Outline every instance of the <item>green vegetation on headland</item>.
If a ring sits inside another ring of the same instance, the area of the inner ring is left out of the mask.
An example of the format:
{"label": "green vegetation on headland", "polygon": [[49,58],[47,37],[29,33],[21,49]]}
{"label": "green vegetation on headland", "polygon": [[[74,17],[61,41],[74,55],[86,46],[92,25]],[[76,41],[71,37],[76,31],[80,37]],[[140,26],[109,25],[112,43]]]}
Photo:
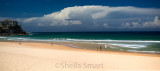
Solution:
{"label": "green vegetation on headland", "polygon": [[8,20],[0,21],[0,36],[4,36],[15,35],[26,35],[26,32],[22,29],[20,25],[19,26],[17,21],[10,20],[6,19]]}

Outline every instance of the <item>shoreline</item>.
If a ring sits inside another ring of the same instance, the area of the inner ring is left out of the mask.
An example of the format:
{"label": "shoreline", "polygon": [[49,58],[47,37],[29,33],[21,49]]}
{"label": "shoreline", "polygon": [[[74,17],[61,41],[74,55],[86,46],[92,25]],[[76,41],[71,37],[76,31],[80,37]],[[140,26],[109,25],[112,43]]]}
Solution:
{"label": "shoreline", "polygon": [[[160,41],[152,40],[113,40],[108,39],[104,40],[98,39],[74,39],[59,37],[61,38],[54,38],[41,36],[41,34],[44,34],[42,33],[31,33],[33,34],[29,34],[26,36],[18,36],[4,37],[0,37],[0,38],[3,43],[3,40],[8,41],[6,40],[13,41],[28,42],[32,42],[49,43],[49,45],[52,41],[55,44],[62,45],[74,48],[82,49],[87,50],[96,50],[96,48],[98,48],[102,47],[102,49],[107,51],[114,52],[119,52],[132,53],[145,54],[149,54],[158,55],[160,54],[160,50],[159,45],[160,47]],[[57,34],[58,35],[62,34],[62,35],[65,33],[57,33],[53,34],[53,36]],[[52,35],[52,33],[46,33],[46,36]],[[84,33],[83,35],[85,36]],[[35,37],[38,36],[40,37]],[[107,49],[106,47],[107,44]]]}
{"label": "shoreline", "polygon": [[[86,48],[85,46],[81,47],[83,46],[76,46],[77,44],[84,45],[85,44],[86,45],[90,45],[95,46],[93,45],[101,46],[104,44],[98,44],[90,43],[86,43],[72,42],[58,42],[54,41],[53,43],[52,41],[53,45],[56,45],[65,46],[65,48],[52,48],[46,47],[50,49],[66,50],[76,51],[85,52],[97,53],[112,54],[128,55],[143,56],[147,56],[160,57],[160,54],[149,53],[137,52],[122,51],[107,50],[105,50],[99,51],[101,50],[98,51],[95,49]],[[14,41],[8,40],[4,41],[0,41],[1,42],[6,42],[13,43],[11,42],[17,43],[21,42],[22,44],[25,43],[35,43],[40,44],[40,43],[44,44],[48,44],[51,45],[51,42],[47,41],[48,42],[40,41],[16,41],[12,40]],[[45,47],[40,47],[43,48]]]}

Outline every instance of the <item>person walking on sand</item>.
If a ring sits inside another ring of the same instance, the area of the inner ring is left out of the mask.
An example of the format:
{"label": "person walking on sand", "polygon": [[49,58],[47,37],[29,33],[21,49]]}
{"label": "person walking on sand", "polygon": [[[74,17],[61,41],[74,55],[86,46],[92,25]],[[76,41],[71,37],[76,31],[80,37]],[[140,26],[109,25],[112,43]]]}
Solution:
{"label": "person walking on sand", "polygon": [[102,47],[100,45],[100,51],[102,51]]}
{"label": "person walking on sand", "polygon": [[51,48],[53,46],[53,42],[51,40]]}
{"label": "person walking on sand", "polygon": [[96,47],[96,48],[98,52],[98,47]]}
{"label": "person walking on sand", "polygon": [[19,42],[19,45],[21,45],[21,42]]}
{"label": "person walking on sand", "polygon": [[20,41],[19,44],[19,48],[21,44],[21,43]]}

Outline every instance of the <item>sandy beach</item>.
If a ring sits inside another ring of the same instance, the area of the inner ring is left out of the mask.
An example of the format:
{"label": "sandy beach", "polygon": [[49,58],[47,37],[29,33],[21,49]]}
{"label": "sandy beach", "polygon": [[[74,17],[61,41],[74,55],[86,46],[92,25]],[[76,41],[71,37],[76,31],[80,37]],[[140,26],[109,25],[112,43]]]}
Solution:
{"label": "sandy beach", "polygon": [[43,43],[23,42],[20,45],[19,42],[0,42],[0,71],[125,71],[131,71],[135,70],[140,71],[159,71],[160,69],[160,56],[148,55],[143,55],[124,53],[118,53],[94,51],[78,49],[65,46],[61,45],[53,44],[51,47],[51,44]]}

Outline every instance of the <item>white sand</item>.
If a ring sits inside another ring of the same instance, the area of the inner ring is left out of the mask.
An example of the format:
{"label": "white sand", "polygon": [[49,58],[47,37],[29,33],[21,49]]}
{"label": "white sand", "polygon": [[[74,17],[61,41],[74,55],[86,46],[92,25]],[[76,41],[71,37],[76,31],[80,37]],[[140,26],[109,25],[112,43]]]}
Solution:
{"label": "white sand", "polygon": [[[88,52],[84,52],[76,50],[72,51],[68,50],[52,49],[48,49],[50,46],[49,44],[39,43],[22,43],[22,45],[18,45],[18,43],[8,42],[0,42],[0,71],[103,71],[118,70],[122,71],[127,70],[160,70],[160,57],[143,56],[127,55],[115,54],[111,54]],[[57,45],[53,45],[53,48],[60,48],[64,47],[65,48],[64,46]],[[40,47],[44,47],[44,48],[40,48]],[[45,48],[45,47],[49,47],[47,48]]]}

